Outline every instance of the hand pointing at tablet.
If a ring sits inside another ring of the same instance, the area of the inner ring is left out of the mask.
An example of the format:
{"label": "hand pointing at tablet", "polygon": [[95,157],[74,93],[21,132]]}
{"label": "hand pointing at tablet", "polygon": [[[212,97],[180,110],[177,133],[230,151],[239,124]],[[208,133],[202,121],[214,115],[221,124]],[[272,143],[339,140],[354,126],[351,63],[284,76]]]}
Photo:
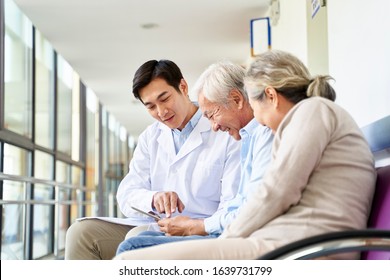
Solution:
{"label": "hand pointing at tablet", "polygon": [[170,192],[157,192],[153,197],[152,206],[160,213],[165,213],[167,218],[169,218],[176,210],[176,208],[180,214],[184,210],[185,206],[178,196],[176,192],[168,191]]}

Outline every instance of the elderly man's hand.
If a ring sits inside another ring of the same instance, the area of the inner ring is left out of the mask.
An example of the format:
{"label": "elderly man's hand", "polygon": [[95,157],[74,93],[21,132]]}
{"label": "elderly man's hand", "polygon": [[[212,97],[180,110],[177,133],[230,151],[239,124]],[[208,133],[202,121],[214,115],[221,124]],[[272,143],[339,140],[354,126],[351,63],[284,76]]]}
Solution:
{"label": "elderly man's hand", "polygon": [[203,219],[192,219],[186,216],[175,216],[177,217],[161,219],[158,223],[161,231],[166,233],[167,236],[179,236],[202,235],[208,235],[205,231]]}

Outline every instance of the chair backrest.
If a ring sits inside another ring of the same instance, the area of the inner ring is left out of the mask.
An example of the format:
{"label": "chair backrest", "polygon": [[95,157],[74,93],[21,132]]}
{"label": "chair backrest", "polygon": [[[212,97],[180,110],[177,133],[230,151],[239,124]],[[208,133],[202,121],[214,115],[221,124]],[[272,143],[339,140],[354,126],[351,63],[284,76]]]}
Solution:
{"label": "chair backrest", "polygon": [[[376,159],[376,164],[380,164],[384,166],[377,167],[377,179],[375,192],[370,215],[368,222],[368,228],[372,228],[390,230],[390,152],[390,115],[367,126],[362,128],[363,133],[365,136]],[[370,251],[362,254],[362,259],[379,260],[377,259],[390,260],[390,251]]]}
{"label": "chair backrest", "polygon": [[390,229],[390,165],[378,168],[377,171],[377,177],[376,188],[372,206],[370,217],[368,223],[368,227],[372,228],[385,229]]}
{"label": "chair backrest", "polygon": [[[390,230],[390,165],[378,168],[377,171],[377,177],[376,188],[371,210],[371,212],[368,223],[368,228],[374,228],[381,229]],[[390,251],[370,251],[362,254],[362,259],[375,260],[390,260]]]}

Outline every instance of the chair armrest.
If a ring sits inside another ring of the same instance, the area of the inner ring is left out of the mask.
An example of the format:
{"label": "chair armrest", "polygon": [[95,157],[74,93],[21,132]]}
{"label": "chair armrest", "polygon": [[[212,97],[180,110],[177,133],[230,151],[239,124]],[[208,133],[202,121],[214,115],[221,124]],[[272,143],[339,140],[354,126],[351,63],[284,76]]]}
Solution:
{"label": "chair armrest", "polygon": [[335,232],[318,235],[293,242],[274,250],[259,257],[258,260],[294,259],[311,259],[337,253],[343,253],[360,251],[361,252],[373,250],[378,251],[390,251],[390,230],[370,229],[365,229],[363,230],[354,230]]}

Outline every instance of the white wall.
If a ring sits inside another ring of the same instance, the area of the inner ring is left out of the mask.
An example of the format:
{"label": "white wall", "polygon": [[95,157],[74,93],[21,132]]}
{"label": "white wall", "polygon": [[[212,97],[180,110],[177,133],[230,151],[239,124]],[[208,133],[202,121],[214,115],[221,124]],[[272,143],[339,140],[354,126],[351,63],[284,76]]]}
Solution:
{"label": "white wall", "polygon": [[[351,114],[357,122],[359,126],[363,126],[380,118],[390,114],[390,18],[388,14],[390,10],[390,0],[327,0],[326,14],[327,18],[327,40],[322,40],[328,42],[327,51],[314,62],[312,54],[317,52],[308,48],[317,48],[312,40],[316,33],[316,25],[311,22],[308,0],[280,0],[280,18],[276,26],[272,26],[272,48],[288,51],[298,56],[303,62],[307,64],[312,74],[322,74],[317,73],[323,63],[323,59],[327,57],[329,63],[323,67],[325,74],[330,74],[335,80],[334,86],[337,93],[337,102]],[[322,28],[318,34],[325,34]]]}
{"label": "white wall", "polygon": [[338,94],[337,102],[351,113],[360,126],[364,125],[390,114],[390,19],[389,15],[390,9],[390,0],[328,0],[328,30],[329,52],[329,72],[336,79],[335,88]]}
{"label": "white wall", "polygon": [[308,61],[307,65],[312,75],[329,74],[328,47],[328,23],[327,8],[325,7],[320,8],[316,13],[314,17],[312,15],[312,10],[311,1],[305,1],[307,2],[306,6],[307,10],[306,15],[307,23]]}
{"label": "white wall", "polygon": [[306,0],[280,0],[280,17],[277,24],[271,27],[272,48],[287,51],[292,53],[295,55],[305,63],[307,63],[307,37],[306,4]]}

